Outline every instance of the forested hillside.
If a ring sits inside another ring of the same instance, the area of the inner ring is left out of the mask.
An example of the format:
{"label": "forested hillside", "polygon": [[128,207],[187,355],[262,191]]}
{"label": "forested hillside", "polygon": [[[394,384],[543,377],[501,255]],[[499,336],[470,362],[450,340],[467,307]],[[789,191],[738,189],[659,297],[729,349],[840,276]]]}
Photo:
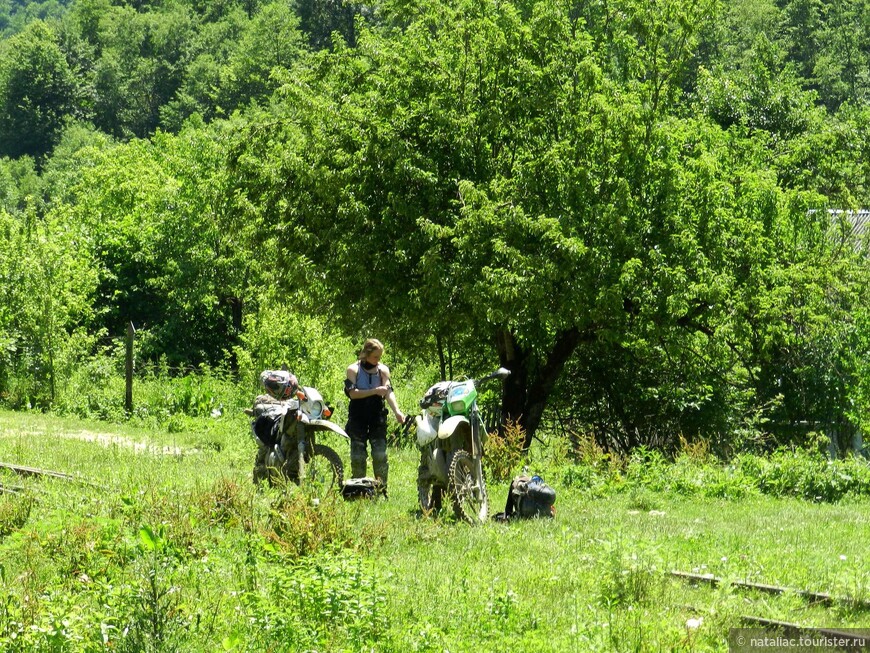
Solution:
{"label": "forested hillside", "polygon": [[502,363],[513,371],[502,398],[503,414],[524,426],[528,443],[546,424],[595,436],[605,448],[663,447],[702,438],[729,453],[773,434],[779,443],[833,423],[870,424],[870,312],[866,247],[848,213],[870,205],[870,0],[649,0],[579,1],[386,0],[382,2],[220,0],[0,2],[0,401],[8,407],[122,417],[123,395],[106,391],[123,375],[123,333],[135,325],[138,371],[173,378],[187,370],[233,378],[247,397],[257,370],[286,362],[324,384],[331,364],[368,336],[380,337],[415,392],[442,376],[473,375]]}

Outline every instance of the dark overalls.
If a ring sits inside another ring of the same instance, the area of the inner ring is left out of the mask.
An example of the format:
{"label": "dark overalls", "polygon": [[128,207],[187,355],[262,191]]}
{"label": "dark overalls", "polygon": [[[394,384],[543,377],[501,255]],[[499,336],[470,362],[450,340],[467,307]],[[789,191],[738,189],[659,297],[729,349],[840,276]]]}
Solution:
{"label": "dark overalls", "polygon": [[[380,479],[385,490],[387,485],[388,469],[386,431],[387,411],[384,398],[375,395],[359,399],[351,399],[349,405],[349,417],[345,430],[350,438],[350,454],[352,477],[357,478],[366,477],[367,455],[367,443],[371,442],[371,451],[373,471],[374,476]],[[360,363],[355,386],[360,390],[369,390],[383,385],[379,368],[372,372],[367,372]]]}

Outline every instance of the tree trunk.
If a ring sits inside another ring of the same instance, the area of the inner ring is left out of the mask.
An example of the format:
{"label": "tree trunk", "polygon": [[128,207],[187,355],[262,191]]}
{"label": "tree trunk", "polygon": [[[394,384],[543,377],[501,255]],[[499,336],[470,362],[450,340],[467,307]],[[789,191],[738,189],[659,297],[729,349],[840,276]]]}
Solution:
{"label": "tree trunk", "polygon": [[440,380],[445,381],[447,378],[446,363],[443,340],[440,333],[436,333],[436,345],[439,361]]}
{"label": "tree trunk", "polygon": [[500,427],[508,420],[512,421],[524,426],[525,407],[527,392],[527,355],[516,342],[513,333],[507,330],[500,330],[497,334],[497,347],[501,366],[511,371],[511,375],[504,382],[502,392],[502,418],[500,422]]}
{"label": "tree trunk", "polygon": [[566,363],[581,341],[582,334],[575,326],[559,333],[543,364],[531,368],[529,355],[519,346],[511,332],[505,330],[499,331],[497,343],[501,364],[512,372],[504,384],[502,403],[502,411],[505,418],[519,423],[525,433],[523,449],[528,449],[540,424],[545,409],[555,385]]}

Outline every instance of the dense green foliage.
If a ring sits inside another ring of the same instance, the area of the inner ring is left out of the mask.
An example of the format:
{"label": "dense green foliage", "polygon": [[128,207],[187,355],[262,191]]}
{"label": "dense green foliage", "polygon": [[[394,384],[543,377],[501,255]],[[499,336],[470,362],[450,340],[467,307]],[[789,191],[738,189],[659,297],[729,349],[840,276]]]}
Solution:
{"label": "dense green foliage", "polygon": [[0,298],[0,399],[6,404],[122,418],[120,406],[121,336],[134,323],[141,378],[156,368],[168,379],[190,369],[219,370],[214,379],[237,379],[245,395],[258,369],[288,363],[331,389],[340,386],[342,358],[365,336],[378,335],[406,375],[410,400],[438,376],[476,375],[501,363],[513,370],[502,397],[503,413],[524,428],[526,443],[555,419],[572,434],[591,434],[608,450],[627,451],[642,445],[674,451],[680,438],[709,440],[720,454],[734,453],[772,433],[781,442],[833,425],[870,423],[866,251],[839,210],[870,206],[870,50],[867,2],[747,0],[588,3],[532,0],[496,4],[470,0],[389,0],[374,4],[330,3],[73,0],[69,2],[0,2]]}

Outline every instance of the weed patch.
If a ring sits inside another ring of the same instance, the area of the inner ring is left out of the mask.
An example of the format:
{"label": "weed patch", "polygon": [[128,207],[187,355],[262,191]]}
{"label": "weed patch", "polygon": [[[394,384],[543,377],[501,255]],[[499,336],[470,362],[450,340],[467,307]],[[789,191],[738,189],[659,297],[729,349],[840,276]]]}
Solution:
{"label": "weed patch", "polygon": [[333,549],[337,546],[348,545],[352,542],[352,531],[344,517],[343,506],[336,494],[316,503],[303,491],[291,487],[289,491],[282,491],[275,499],[270,509],[267,524],[263,530],[263,534],[268,543],[269,549],[291,559],[301,558],[326,549]]}
{"label": "weed patch", "polygon": [[264,558],[259,588],[244,595],[243,601],[249,622],[253,625],[253,641],[248,642],[249,650],[334,650],[337,643],[352,650],[364,650],[372,645],[388,626],[385,591],[370,565],[354,554],[347,552],[325,553],[299,560],[273,548]]}
{"label": "weed patch", "polygon": [[487,442],[483,460],[486,472],[488,478],[494,481],[504,481],[509,480],[519,473],[523,457],[524,431],[518,422],[510,421],[506,424],[502,434],[492,434]]}
{"label": "weed patch", "polygon": [[221,525],[227,527],[241,526],[245,531],[251,532],[254,527],[253,499],[251,495],[253,490],[250,485],[242,486],[235,480],[223,477],[216,481],[210,490],[194,494],[193,501],[199,510],[199,514],[206,519],[210,525]]}
{"label": "weed patch", "polygon": [[829,460],[820,455],[802,450],[786,450],[775,451],[769,458],[743,455],[736,459],[735,466],[754,479],[760,492],[779,497],[790,496],[820,502],[837,502],[848,495],[870,496],[870,465],[863,459],[852,457],[840,460]]}
{"label": "weed patch", "polygon": [[847,497],[870,496],[870,466],[865,460],[853,457],[842,460],[829,460],[817,454],[801,450],[780,450],[767,457],[744,453],[726,465],[707,455],[699,456],[684,452],[670,462],[658,451],[639,449],[622,466],[603,465],[599,462],[570,465],[562,471],[562,484],[596,497],[625,491],[638,496],[640,489],[688,497],[697,496],[735,500],[759,494],[781,497],[792,497],[819,502],[836,502]]}
{"label": "weed patch", "polygon": [[23,526],[27,521],[29,517],[33,503],[32,497],[25,494],[0,494],[0,538],[4,537],[17,530]]}

